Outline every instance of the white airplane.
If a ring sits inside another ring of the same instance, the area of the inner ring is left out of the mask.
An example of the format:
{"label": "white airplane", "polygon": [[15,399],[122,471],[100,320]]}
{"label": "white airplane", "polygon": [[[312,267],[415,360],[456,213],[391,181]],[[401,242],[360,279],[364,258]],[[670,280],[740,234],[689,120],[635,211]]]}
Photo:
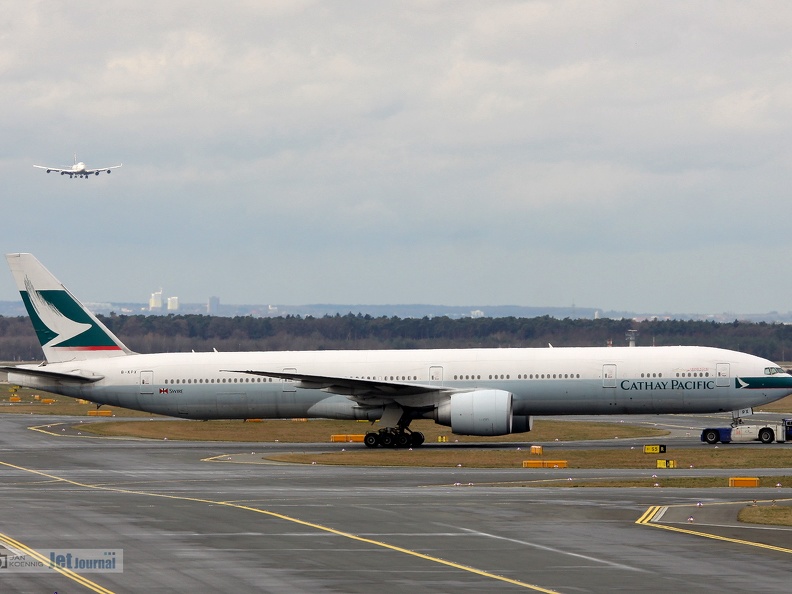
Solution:
{"label": "white airplane", "polygon": [[17,253],[6,257],[46,357],[46,363],[2,368],[12,383],[105,404],[190,419],[315,418],[380,420],[381,429],[366,434],[366,446],[406,447],[422,445],[424,436],[408,428],[412,420],[426,417],[463,435],[494,436],[531,431],[532,415],[710,413],[745,409],[775,401],[792,393],[792,377],[771,361],[735,351],[704,347],[604,347],[286,352],[228,352],[134,354],[88,310],[31,254]]}
{"label": "white airplane", "polygon": [[87,169],[84,162],[78,162],[75,153],[74,158],[74,164],[69,168],[64,169],[37,165],[32,165],[36,168],[45,169],[47,173],[53,172],[57,172],[63,175],[67,175],[71,178],[75,176],[78,177],[88,178],[88,176],[93,174],[98,176],[101,172],[106,171],[109,175],[112,169],[121,168],[122,164],[113,166],[94,169]]}

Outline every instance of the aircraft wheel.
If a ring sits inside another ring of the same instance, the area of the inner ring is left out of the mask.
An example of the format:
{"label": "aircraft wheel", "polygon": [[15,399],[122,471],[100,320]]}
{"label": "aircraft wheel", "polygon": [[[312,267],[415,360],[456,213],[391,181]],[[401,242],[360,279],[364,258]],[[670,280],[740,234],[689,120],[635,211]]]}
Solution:
{"label": "aircraft wheel", "polygon": [[765,444],[769,444],[773,442],[774,438],[774,434],[771,429],[765,428],[760,431],[759,436],[760,441]]}
{"label": "aircraft wheel", "polygon": [[406,433],[400,433],[396,435],[395,442],[396,447],[403,448],[411,446],[411,436]]}
{"label": "aircraft wheel", "polygon": [[379,440],[380,444],[384,447],[394,447],[395,445],[394,435],[388,432],[384,432],[379,436]]}
{"label": "aircraft wheel", "polygon": [[413,432],[411,435],[412,447],[418,447],[424,444],[425,439],[424,435],[420,432]]}
{"label": "aircraft wheel", "polygon": [[365,435],[364,440],[365,445],[370,448],[374,448],[378,446],[380,441],[379,437],[376,433],[370,432]]}
{"label": "aircraft wheel", "polygon": [[719,436],[717,431],[713,430],[709,430],[704,434],[705,441],[709,444],[717,444]]}

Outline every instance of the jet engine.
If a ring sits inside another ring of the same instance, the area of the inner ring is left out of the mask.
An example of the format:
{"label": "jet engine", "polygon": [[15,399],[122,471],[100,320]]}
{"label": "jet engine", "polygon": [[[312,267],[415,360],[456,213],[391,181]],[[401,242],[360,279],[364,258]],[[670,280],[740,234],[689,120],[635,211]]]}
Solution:
{"label": "jet engine", "polygon": [[434,421],[441,425],[450,426],[455,434],[464,435],[487,436],[497,436],[530,431],[532,426],[531,416],[513,415],[512,410],[513,394],[502,390],[476,390],[476,391],[454,394],[435,409],[434,414]]}

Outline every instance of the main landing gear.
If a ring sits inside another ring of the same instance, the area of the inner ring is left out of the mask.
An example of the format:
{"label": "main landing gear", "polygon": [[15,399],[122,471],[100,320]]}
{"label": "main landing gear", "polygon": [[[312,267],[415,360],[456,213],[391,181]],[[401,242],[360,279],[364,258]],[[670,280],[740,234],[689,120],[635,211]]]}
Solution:
{"label": "main landing gear", "polygon": [[406,428],[394,428],[389,427],[383,428],[376,432],[370,432],[365,435],[364,442],[367,447],[373,448],[380,446],[390,448],[400,448],[419,447],[424,443],[425,439],[423,434],[417,431],[413,432]]}
{"label": "main landing gear", "polygon": [[425,440],[424,436],[421,432],[409,430],[409,425],[413,418],[421,418],[417,410],[405,408],[393,402],[385,407],[380,421],[382,428],[377,431],[368,432],[364,438],[365,445],[370,448],[381,446],[387,448],[408,448],[421,446]]}

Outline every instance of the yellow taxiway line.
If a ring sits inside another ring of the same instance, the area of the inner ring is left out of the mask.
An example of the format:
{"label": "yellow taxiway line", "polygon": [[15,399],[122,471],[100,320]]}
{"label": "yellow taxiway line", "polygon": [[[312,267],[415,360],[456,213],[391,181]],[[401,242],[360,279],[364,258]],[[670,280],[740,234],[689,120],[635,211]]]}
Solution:
{"label": "yellow taxiway line", "polygon": [[722,536],[675,526],[656,523],[653,520],[655,516],[669,506],[650,506],[644,513],[635,523],[665,530],[687,534],[710,539],[775,551],[788,554],[792,554],[792,549],[750,541]]}
{"label": "yellow taxiway line", "polygon": [[0,543],[13,550],[18,551],[37,560],[53,570],[58,572],[77,583],[95,592],[102,594],[113,594],[113,591],[103,587],[96,583],[71,570],[51,563],[50,559],[19,541],[7,535],[0,533]]}
{"label": "yellow taxiway line", "polygon": [[438,564],[442,565],[508,584],[547,594],[560,594],[556,591],[495,574],[468,566],[390,544],[385,542],[363,537],[326,526],[310,522],[275,512],[256,508],[227,501],[217,501],[205,499],[116,488],[107,486],[86,484],[40,471],[0,461],[0,465],[26,472],[79,487],[104,491],[146,496],[185,501],[228,507],[264,515],[359,542],[386,549]]}

